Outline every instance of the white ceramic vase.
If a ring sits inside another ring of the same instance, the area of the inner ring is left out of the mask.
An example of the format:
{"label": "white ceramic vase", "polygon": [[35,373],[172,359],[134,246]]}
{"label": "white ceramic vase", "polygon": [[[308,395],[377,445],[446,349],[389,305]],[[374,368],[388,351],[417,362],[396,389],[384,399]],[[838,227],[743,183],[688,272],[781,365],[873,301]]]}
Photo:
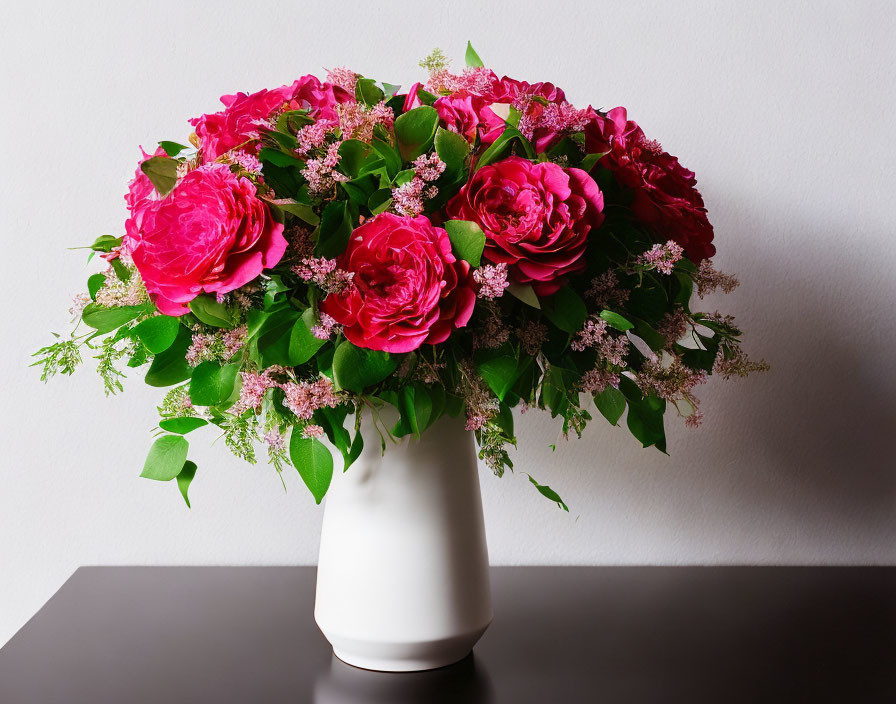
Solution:
{"label": "white ceramic vase", "polygon": [[474,440],[459,420],[443,417],[424,433],[422,440],[404,438],[396,445],[387,439],[387,451],[383,456],[380,437],[368,415],[362,425],[365,450],[345,474],[337,471],[326,497],[318,567],[315,620],[339,659],[360,668],[383,671],[410,671],[435,669],[464,659],[492,620],[487,551]]}

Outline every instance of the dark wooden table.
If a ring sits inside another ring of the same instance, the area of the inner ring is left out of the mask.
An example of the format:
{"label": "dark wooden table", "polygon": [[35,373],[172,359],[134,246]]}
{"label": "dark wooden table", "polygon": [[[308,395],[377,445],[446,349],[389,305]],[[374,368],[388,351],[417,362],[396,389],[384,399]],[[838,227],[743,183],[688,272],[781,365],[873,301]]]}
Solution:
{"label": "dark wooden table", "polygon": [[0,703],[5,704],[128,704],[313,702],[317,704],[483,703],[542,704],[581,702],[762,702],[896,702],[896,568],[598,567],[493,568],[494,621],[472,656],[458,665],[427,673],[392,674],[361,671],[335,660],[312,618],[315,568],[92,567],[79,569],[47,604],[0,652]]}

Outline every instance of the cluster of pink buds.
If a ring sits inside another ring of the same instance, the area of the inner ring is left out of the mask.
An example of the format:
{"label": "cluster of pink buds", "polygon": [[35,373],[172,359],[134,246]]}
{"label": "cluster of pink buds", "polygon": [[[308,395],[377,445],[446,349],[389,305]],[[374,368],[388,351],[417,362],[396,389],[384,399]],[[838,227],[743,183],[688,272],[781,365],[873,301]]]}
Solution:
{"label": "cluster of pink buds", "polygon": [[299,419],[306,420],[311,418],[315,410],[325,407],[336,407],[340,401],[335,394],[331,380],[324,378],[312,382],[288,382],[279,386],[285,393],[284,405],[292,411]]}
{"label": "cluster of pink buds", "polygon": [[348,180],[347,176],[335,170],[341,157],[338,151],[339,143],[333,143],[328,147],[325,157],[309,159],[301,173],[308,183],[309,193],[314,196],[321,197],[332,196],[336,183]]}
{"label": "cluster of pink buds", "polygon": [[655,244],[651,249],[639,256],[636,260],[636,264],[647,269],[655,269],[663,274],[670,275],[672,272],[676,263],[681,260],[684,254],[683,248],[674,241],[669,240],[665,245]]}
{"label": "cluster of pink buds", "polygon": [[583,351],[588,348],[597,347],[600,343],[606,333],[607,324],[604,319],[593,316],[586,320],[582,330],[576,333],[575,337],[570,344],[571,349],[575,351]]}
{"label": "cluster of pink buds", "polygon": [[105,273],[105,281],[95,295],[95,301],[98,305],[106,307],[123,307],[139,305],[149,300],[148,294],[136,268],[128,267],[131,274],[127,282],[121,281],[110,266]]}
{"label": "cluster of pink buds", "polygon": [[520,342],[520,346],[523,352],[531,356],[536,356],[541,350],[542,346],[547,339],[548,333],[548,328],[545,324],[535,321],[527,321],[516,331]]}
{"label": "cluster of pink buds", "polygon": [[606,308],[612,305],[618,306],[624,304],[629,299],[629,291],[621,288],[616,273],[612,270],[608,270],[592,280],[590,288],[586,291],[585,295],[586,299],[590,301],[596,306],[602,308]]}
{"label": "cluster of pink buds", "polygon": [[504,290],[509,286],[507,264],[503,263],[495,265],[486,264],[473,271],[473,276],[474,282],[478,285],[477,296],[484,299],[493,300],[500,297],[504,294]]}
{"label": "cluster of pink buds", "polygon": [[413,162],[415,174],[411,180],[392,190],[393,208],[397,214],[409,217],[415,217],[423,212],[425,200],[434,198],[438,193],[438,188],[430,184],[438,179],[444,171],[446,167],[445,163],[441,161],[437,153],[429,155],[422,155]]}
{"label": "cluster of pink buds", "polygon": [[715,269],[711,261],[707,259],[702,261],[694,278],[694,282],[697,288],[698,296],[701,298],[719,289],[720,289],[726,294],[730,293],[738,287],[740,282],[735,276],[723,273]]}
{"label": "cluster of pink buds", "polygon": [[378,124],[390,130],[394,122],[394,112],[382,101],[377,104],[369,107],[357,102],[345,103],[337,103],[336,108],[339,119],[339,124],[343,139],[355,139],[369,143],[372,141],[374,129]]}
{"label": "cluster of pink buds", "polygon": [[300,129],[296,135],[298,144],[296,151],[301,157],[307,157],[311,152],[324,146],[327,140],[328,134],[335,129],[339,124],[334,121],[325,119],[321,119]]}
{"label": "cluster of pink buds", "polygon": [[466,421],[465,428],[469,431],[478,430],[484,427],[497,413],[499,409],[499,402],[482,378],[477,374],[471,363],[461,363],[460,369],[462,381],[460,392],[464,399],[466,411]]}
{"label": "cluster of pink buds", "polygon": [[262,168],[261,162],[254,154],[241,150],[232,150],[223,155],[227,162],[238,166],[243,170],[251,174],[260,175]]}
{"label": "cluster of pink buds", "polygon": [[531,140],[537,130],[544,129],[556,134],[566,134],[583,130],[589,121],[589,112],[584,109],[578,109],[566,102],[542,104],[532,96],[521,95],[514,101],[513,106],[521,112],[518,129],[526,138]]}
{"label": "cluster of pink buds", "polygon": [[185,352],[185,358],[188,364],[195,367],[202,362],[209,361],[226,361],[230,359],[244,346],[247,333],[247,326],[243,325],[225,332],[207,333],[193,333],[190,347]]}
{"label": "cluster of pink buds", "polygon": [[482,348],[487,349],[496,349],[502,346],[510,338],[510,330],[504,323],[499,316],[496,310],[489,308],[486,316],[475,329],[473,337],[473,345],[474,349]]}
{"label": "cluster of pink buds", "polygon": [[323,258],[305,257],[299,264],[292,267],[292,271],[303,280],[315,284],[327,293],[339,294],[343,293],[352,287],[354,274],[338,268],[336,260]]}
{"label": "cluster of pink buds", "polygon": [[273,450],[284,450],[286,446],[286,436],[280,432],[278,428],[271,428],[263,437],[264,442]]}
{"label": "cluster of pink buds", "polygon": [[657,326],[657,330],[666,340],[667,347],[672,345],[680,340],[686,334],[690,324],[690,317],[682,307],[678,307],[673,311],[665,314]]}
{"label": "cluster of pink buds", "polygon": [[352,95],[354,95],[359,74],[345,67],[338,67],[331,70],[327,70],[327,82],[342,88]]}
{"label": "cluster of pink buds", "polygon": [[331,316],[325,313],[321,312],[319,318],[319,322],[310,329],[313,336],[319,339],[325,340],[329,339],[335,330],[338,329],[337,321]]}
{"label": "cluster of pink buds", "polygon": [[489,69],[482,67],[469,67],[464,69],[461,74],[454,74],[449,71],[446,64],[439,66],[434,66],[430,73],[425,87],[427,91],[436,94],[445,94],[464,91],[478,95],[486,94],[491,90],[493,79],[493,73]]}
{"label": "cluster of pink buds", "polygon": [[306,424],[302,429],[302,437],[307,438],[315,438],[319,437],[323,435],[325,431],[320,425],[314,424]]}
{"label": "cluster of pink buds", "polygon": [[690,396],[690,392],[697,386],[705,382],[707,377],[706,372],[693,370],[688,367],[677,357],[673,357],[671,363],[665,365],[658,359],[646,361],[637,375],[635,380],[639,387],[646,393],[653,391],[661,398],[672,401],[681,398]]}
{"label": "cluster of pink buds", "polygon": [[619,374],[603,368],[598,367],[586,372],[582,377],[580,383],[582,391],[593,394],[597,394],[604,391],[609,385],[617,389],[620,382]]}

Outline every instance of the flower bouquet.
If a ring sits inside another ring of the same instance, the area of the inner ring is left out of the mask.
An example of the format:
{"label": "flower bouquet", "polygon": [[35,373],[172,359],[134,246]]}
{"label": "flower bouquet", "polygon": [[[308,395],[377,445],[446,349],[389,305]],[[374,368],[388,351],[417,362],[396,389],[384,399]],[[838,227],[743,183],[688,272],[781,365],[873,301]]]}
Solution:
{"label": "flower bouquet", "polygon": [[[384,451],[391,439],[422,436],[441,416],[460,417],[478,444],[478,456],[500,477],[512,464],[507,448],[515,444],[512,409],[540,408],[561,419],[563,435],[580,434],[595,412],[615,426],[622,419],[641,444],[665,451],[664,416],[671,409],[692,427],[702,419],[695,389],[713,373],[729,379],[765,367],[748,359],[740,347],[741,332],[730,315],[692,310],[693,298],[736,287],[737,280],[712,268],[713,232],[693,175],[627,117],[626,109],[575,108],[555,85],[498,78],[468,44],[466,69],[453,73],[440,50],[421,62],[429,78],[405,91],[342,68],[328,72],[325,83],[310,75],[273,90],[223,96],[223,110],[193,119],[189,145],[166,141],[142,157],[126,196],[129,216],[120,235],[102,235],[89,247],[103,264],[74,303],[75,331],[38,352],[43,378],[72,372],[85,350],[96,357],[107,394],[122,390],[120,365],[143,369],[147,384],[168,389],[160,403],[159,435],[152,445],[141,476],[176,482],[185,500],[197,467],[188,458],[188,433],[216,425],[230,451],[252,463],[262,445],[278,474],[293,465],[319,504],[331,485],[334,448],[346,470],[362,451],[361,418],[368,417]],[[529,476],[537,490],[566,509],[558,493]]]}

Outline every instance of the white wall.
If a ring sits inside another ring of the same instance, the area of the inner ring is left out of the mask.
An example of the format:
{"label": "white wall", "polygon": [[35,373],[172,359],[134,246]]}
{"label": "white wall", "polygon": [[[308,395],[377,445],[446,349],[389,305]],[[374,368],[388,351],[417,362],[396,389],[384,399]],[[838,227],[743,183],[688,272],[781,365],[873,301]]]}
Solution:
{"label": "white wall", "polygon": [[0,31],[0,63],[3,74],[0,281],[3,319],[0,490],[0,644],[10,637],[80,564],[283,564],[315,562],[321,512],[293,475],[285,495],[274,472],[265,465],[248,466],[192,435],[191,455],[201,467],[192,489],[193,511],[186,510],[174,486],[137,479],[155,422],[157,393],[133,377],[124,395],[106,400],[91,370],[43,386],[26,366],[30,352],[49,341],[49,330],[67,331],[69,297],[85,285],[84,253],[65,250],[103,233],[120,234],[125,213],[122,196],[138,155],[137,145],[188,136],[187,117],[216,109],[219,94],[279,85],[302,74],[344,64],[373,77],[408,85],[423,74],[415,63],[437,44],[461,61],[467,37],[491,67],[516,77],[556,81],[579,105],[627,106],[633,118],[697,173],[717,233],[718,265],[741,275],[744,285],[726,300],[706,302],[736,313],[748,331],[749,348],[775,365],[773,373],[744,382],[713,381],[703,392],[706,426],[694,432],[670,421],[669,456],[640,448],[627,431],[596,422],[582,440],[547,447],[558,438],[557,424],[533,412],[521,419],[516,466],[556,488],[572,507],[568,516],[537,495],[524,476],[481,476],[493,563],[837,563],[896,562],[896,487],[893,453],[896,426],[894,185],[896,25],[893,3],[693,3],[433,2],[343,3],[269,0],[261,3],[36,3],[7,7]]}

